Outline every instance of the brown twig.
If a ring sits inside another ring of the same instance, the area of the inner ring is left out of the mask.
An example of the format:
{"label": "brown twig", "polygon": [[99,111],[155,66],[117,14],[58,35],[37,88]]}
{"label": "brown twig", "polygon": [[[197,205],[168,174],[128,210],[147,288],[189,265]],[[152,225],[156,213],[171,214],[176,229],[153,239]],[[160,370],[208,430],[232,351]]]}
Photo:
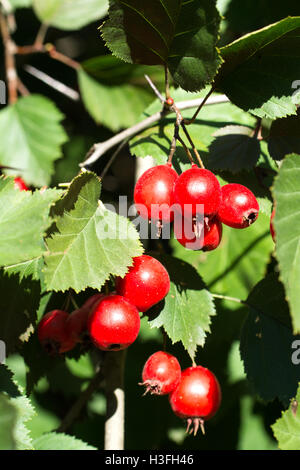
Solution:
{"label": "brown twig", "polygon": [[9,104],[13,104],[17,101],[18,97],[18,77],[16,69],[15,58],[15,51],[16,47],[11,37],[7,21],[7,17],[0,11],[0,26],[5,53],[5,61],[6,75],[8,84],[8,88]]}

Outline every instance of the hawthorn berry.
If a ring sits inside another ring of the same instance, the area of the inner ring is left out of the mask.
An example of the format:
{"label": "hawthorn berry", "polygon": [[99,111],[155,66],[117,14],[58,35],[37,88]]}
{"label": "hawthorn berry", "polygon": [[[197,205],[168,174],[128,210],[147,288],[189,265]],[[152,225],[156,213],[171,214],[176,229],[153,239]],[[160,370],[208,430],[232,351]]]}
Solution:
{"label": "hawthorn berry", "polygon": [[145,219],[154,221],[169,222],[173,220],[174,216],[172,208],[174,191],[174,184],[178,177],[176,171],[172,168],[170,163],[159,165],[151,168],[144,172],[138,180],[135,186],[134,193],[134,200],[138,213]]}
{"label": "hawthorn berry", "polygon": [[221,188],[217,178],[212,172],[206,169],[200,168],[194,163],[191,168],[183,172],[178,178],[175,183],[174,192],[174,201],[181,209],[181,214],[186,217],[195,217],[197,213],[202,212],[198,205],[203,205],[204,216],[211,217],[217,213],[221,202]]}
{"label": "hawthorn berry", "polygon": [[170,287],[170,279],[167,271],[163,265],[156,259],[148,255],[141,255],[133,259],[134,263],[124,278],[116,278],[116,290],[118,294],[123,296],[133,304],[140,312],[144,312],[159,302],[168,294]]}
{"label": "hawthorn berry", "polygon": [[14,182],[15,188],[16,188],[22,191],[28,191],[29,189],[22,178],[20,177],[16,177],[14,178]]}
{"label": "hawthorn berry", "polygon": [[91,340],[98,349],[109,351],[118,351],[126,348],[134,342],[138,335],[140,327],[140,317],[137,308],[122,296],[113,294],[102,297],[104,298],[95,304],[88,318],[88,330]]}
{"label": "hawthorn berry", "polygon": [[270,232],[273,240],[275,243],[275,232],[273,220],[275,215],[275,207],[272,211],[270,219]]}
{"label": "hawthorn berry", "polygon": [[145,394],[149,392],[152,394],[161,395],[167,394],[173,391],[180,381],[181,373],[181,367],[175,356],[163,351],[158,351],[151,355],[146,362],[143,368],[142,377],[143,382],[138,385],[144,385],[146,389]]}
{"label": "hawthorn berry", "polygon": [[66,324],[69,314],[65,311],[56,309],[49,312],[45,314],[39,322],[37,332],[39,341],[47,352],[51,355],[62,353],[66,352],[72,349],[75,345],[75,341],[69,337],[67,329]]}
{"label": "hawthorn berry", "polygon": [[106,294],[100,293],[96,294],[95,294],[89,297],[82,306],[82,308],[85,308],[91,310],[96,303],[102,299],[105,295]]}
{"label": "hawthorn berry", "polygon": [[231,227],[239,229],[247,228],[256,221],[259,213],[259,205],[253,193],[246,187],[240,184],[232,183],[224,185],[221,189],[222,199],[220,207],[218,212],[218,216],[221,222]]}
{"label": "hawthorn berry", "polygon": [[68,316],[66,323],[66,329],[69,337],[76,343],[82,343],[86,342],[88,338],[87,327],[87,323],[90,312],[90,309],[82,307],[75,310]]}
{"label": "hawthorn berry", "polygon": [[221,242],[222,236],[222,224],[218,218],[214,216],[214,218],[207,221],[204,221],[201,227],[204,232],[202,237],[201,233],[196,236],[195,229],[193,224],[188,224],[188,219],[182,218],[179,220],[175,219],[174,228],[174,233],[175,237],[179,243],[188,249],[194,250],[211,251],[217,248]]}
{"label": "hawthorn berry", "polygon": [[187,420],[187,432],[196,434],[200,426],[204,434],[204,421],[213,417],[219,408],[221,403],[221,389],[218,381],[214,374],[208,369],[201,366],[194,366],[188,368],[182,372],[180,381],[176,388],[169,396],[169,402],[174,413],[179,417]]}

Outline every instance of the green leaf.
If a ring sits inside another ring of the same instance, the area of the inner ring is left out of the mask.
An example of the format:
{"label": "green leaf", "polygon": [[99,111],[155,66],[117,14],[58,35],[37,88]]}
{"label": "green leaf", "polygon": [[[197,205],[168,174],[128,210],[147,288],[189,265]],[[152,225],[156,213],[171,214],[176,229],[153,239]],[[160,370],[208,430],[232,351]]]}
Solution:
{"label": "green leaf", "polygon": [[16,409],[11,403],[9,399],[5,393],[0,393],[0,450],[16,450],[16,444],[14,436],[14,429],[16,421],[17,415]]}
{"label": "green leaf", "polygon": [[211,316],[215,315],[214,303],[212,297],[206,288],[201,278],[192,266],[178,259],[166,255],[158,257],[159,261],[163,263],[169,274],[171,282],[170,291],[163,301],[148,311],[150,322],[150,326],[158,328],[163,327],[166,332],[174,344],[180,340],[187,351],[192,359],[195,357],[197,346],[204,346],[206,337],[206,333],[210,333]]}
{"label": "green leaf", "polygon": [[12,398],[11,402],[15,407],[17,411],[17,418],[14,430],[14,434],[16,445],[17,450],[33,450],[33,446],[29,431],[26,426],[26,423],[32,418],[35,413],[34,409],[29,399],[25,395],[20,397]]}
{"label": "green leaf", "polygon": [[[203,158],[204,155],[209,167],[210,159],[205,156],[214,138],[214,133],[225,126],[230,125],[239,125],[253,127],[255,126],[255,118],[230,103],[219,103],[221,104],[210,105],[206,107],[203,116],[197,118],[194,123],[188,126],[188,130],[195,145]],[[130,140],[130,152],[138,157],[144,157],[150,155],[156,160],[157,164],[166,163],[174,133],[174,126],[175,116],[171,115],[161,120],[158,124],[147,129]],[[182,102],[195,99],[203,98],[206,94],[206,90],[197,94],[186,93],[181,88],[176,90],[171,90],[171,95],[176,102]],[[175,167],[177,171],[186,169],[189,161],[183,148],[179,142],[177,146],[173,161]],[[147,108],[144,113],[144,118],[149,116],[160,110],[159,104],[157,100]],[[193,116],[195,109],[181,111],[184,118],[189,119]]]}
{"label": "green leaf", "polygon": [[62,191],[51,189],[40,191],[36,190],[33,194],[29,191],[20,191],[14,188],[13,178],[0,177],[0,266],[13,266],[20,263],[32,261],[40,256],[44,252],[43,240],[43,236],[52,221],[49,215],[50,206],[61,196]]}
{"label": "green leaf", "polygon": [[39,306],[40,288],[39,282],[26,279],[20,282],[18,275],[9,275],[1,273],[0,304],[0,337],[5,342],[7,355],[15,350],[21,343],[20,336],[24,334],[32,323],[34,324],[36,320],[36,312]]}
{"label": "green leaf", "polygon": [[58,216],[56,232],[46,239],[48,250],[45,256],[46,267],[45,272],[45,281],[48,290],[63,291],[72,288],[77,292],[90,287],[99,289],[111,275],[116,276],[124,276],[132,262],[132,258],[142,254],[143,250],[136,230],[127,218],[122,217],[111,211],[107,210],[99,200],[101,184],[96,175],[90,172],[84,172],[74,179],[65,198],[59,202],[56,209]]}
{"label": "green leaf", "polygon": [[294,400],[292,400],[288,409],[289,410],[283,411],[281,416],[271,427],[273,431],[274,435],[278,442],[279,449],[284,450],[300,450],[300,409],[299,405],[300,399],[300,383]]}
{"label": "green leaf", "polygon": [[287,155],[291,153],[296,153],[300,154],[300,117],[298,113],[297,116],[290,116],[286,118],[277,120],[272,123],[267,141],[268,143],[268,149],[270,154],[274,160],[281,160]]}
{"label": "green leaf", "polygon": [[113,131],[117,131],[123,128],[132,126],[136,123],[140,115],[147,105],[152,101],[152,97],[147,90],[127,84],[112,86],[104,85],[92,78],[82,68],[78,72],[79,85],[84,104],[90,114],[96,122],[104,125]]}
{"label": "green leaf", "polygon": [[172,246],[174,250],[174,255],[193,264],[201,275],[209,290],[219,294],[232,296],[244,299],[259,280],[264,276],[266,267],[274,246],[272,239],[269,232],[269,218],[260,213],[256,222],[245,230],[237,230],[223,225],[223,234],[221,244],[216,250],[209,252],[200,252],[188,250],[181,246],[177,240],[172,240]]}
{"label": "green leaf", "polygon": [[[2,137],[0,143],[0,158],[1,164],[13,167],[20,169],[22,176],[26,183],[30,185],[41,186],[48,185],[54,170],[53,163],[62,156],[61,148],[62,144],[66,142],[67,138],[66,134],[60,123],[64,116],[49,99],[38,95],[33,95],[21,98],[13,105],[9,106],[0,112],[0,129]],[[15,174],[15,171],[9,170],[4,170],[8,174]]]}
{"label": "green leaf", "polygon": [[95,447],[91,446],[79,439],[77,439],[72,436],[63,433],[59,433],[51,432],[52,433],[47,433],[39,437],[34,440],[34,446],[35,450],[97,450]]}
{"label": "green leaf", "polygon": [[36,14],[42,22],[63,30],[75,30],[83,27],[90,23],[100,19],[106,15],[108,7],[108,1],[106,0],[33,0],[33,6]]}
{"label": "green leaf", "polygon": [[299,34],[300,22],[300,17],[288,17],[276,23],[246,35],[221,49],[222,56],[225,60],[216,79],[216,86],[224,92],[230,99],[234,103],[243,109],[261,117],[267,117],[274,119],[296,114],[296,104],[300,98],[293,97],[292,84],[296,77],[300,75],[300,38]]}
{"label": "green leaf", "polygon": [[287,299],[290,306],[290,310],[293,326],[294,333],[300,333],[300,301],[299,294],[300,272],[300,220],[299,216],[300,194],[300,156],[295,154],[290,154],[284,159],[273,187],[273,194],[276,206],[276,212],[273,223],[276,235],[276,255],[279,265],[280,277],[284,285]]}
{"label": "green leaf", "polygon": [[14,9],[19,8],[28,8],[32,6],[32,1],[34,0],[9,0],[9,2]]}
{"label": "green leaf", "polygon": [[242,126],[227,126],[217,131],[214,135],[215,139],[210,146],[209,161],[211,168],[224,170],[227,169],[233,172],[238,172],[243,169],[250,169],[256,165],[260,155],[260,143],[254,135],[254,130],[248,127]]}
{"label": "green leaf", "polygon": [[[9,397],[6,406],[6,410],[12,407],[11,410],[15,410],[11,414],[11,431],[11,440],[9,446],[18,450],[33,449],[32,444],[32,440],[30,436],[29,431],[26,426],[26,423],[31,419],[35,412],[29,399],[25,396],[21,395],[22,389],[17,384],[12,372],[4,365],[0,365],[0,409],[1,407],[1,397]],[[3,437],[0,429],[0,449],[4,449]],[[5,425],[4,428],[9,435],[9,431]],[[3,424],[0,417],[1,429]]]}
{"label": "green leaf", "polygon": [[285,403],[295,394],[299,380],[299,368],[292,361],[292,343],[297,337],[293,335],[290,323],[289,309],[286,301],[283,287],[275,274],[271,274],[257,284],[248,297],[249,313],[242,330],[241,337],[240,349],[246,373],[254,388],[255,392],[259,394],[262,399],[269,401],[277,397]]}
{"label": "green leaf", "polygon": [[102,28],[103,37],[113,54],[127,62],[149,65],[156,65],[161,64],[168,67],[176,83],[186,90],[196,91],[202,88],[212,80],[221,62],[216,46],[220,18],[215,1],[207,0],[191,0],[187,2],[182,0],[155,0],[148,2],[110,0],[109,19]]}
{"label": "green leaf", "polygon": [[126,63],[123,61],[112,55],[102,55],[100,56],[93,57],[81,63],[81,65],[85,72],[99,81],[104,85],[123,85],[125,82],[134,85],[139,85],[145,87],[150,91],[149,86],[145,78],[146,73],[161,90],[164,86],[165,76],[161,66],[148,66]]}

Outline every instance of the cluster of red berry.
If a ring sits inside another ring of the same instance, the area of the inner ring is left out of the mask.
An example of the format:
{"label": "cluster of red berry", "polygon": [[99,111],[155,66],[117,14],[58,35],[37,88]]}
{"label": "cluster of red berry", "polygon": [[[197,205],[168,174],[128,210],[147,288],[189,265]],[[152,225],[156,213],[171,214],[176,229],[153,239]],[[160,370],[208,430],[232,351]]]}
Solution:
{"label": "cluster of red berry", "polygon": [[169,394],[169,402],[174,413],[179,417],[187,421],[187,432],[196,434],[200,425],[204,434],[204,421],[213,417],[220,407],[221,399],[221,389],[218,381],[214,374],[208,369],[201,366],[193,366],[188,368],[181,372],[181,368],[177,358],[167,352],[159,351],[149,357],[144,366],[142,373],[142,384],[146,389],[145,393],[160,395],[164,395]]}
{"label": "cluster of red berry", "polygon": [[124,278],[117,278],[115,283],[116,291],[108,294],[99,293],[92,296],[79,308],[70,314],[62,310],[53,310],[44,315],[38,326],[38,336],[39,340],[47,352],[51,354],[64,353],[74,348],[76,344],[91,341],[97,348],[107,351],[118,351],[126,348],[136,340],[140,329],[140,319],[139,312],[144,312],[163,299],[170,290],[170,281],[168,273],[164,266],[156,259],[146,254],[135,258],[132,266]]}
{"label": "cluster of red berry", "polygon": [[[134,200],[137,210],[141,217],[155,223],[159,226],[174,221],[174,236],[184,247],[196,250],[211,251],[219,246],[222,236],[222,224],[239,229],[249,227],[257,219],[259,211],[259,205],[253,193],[247,188],[240,184],[230,183],[221,187],[215,175],[210,171],[192,164],[191,168],[178,175],[170,163],[153,167],[143,173],[137,182],[134,192]],[[202,213],[202,223],[198,218]]]}

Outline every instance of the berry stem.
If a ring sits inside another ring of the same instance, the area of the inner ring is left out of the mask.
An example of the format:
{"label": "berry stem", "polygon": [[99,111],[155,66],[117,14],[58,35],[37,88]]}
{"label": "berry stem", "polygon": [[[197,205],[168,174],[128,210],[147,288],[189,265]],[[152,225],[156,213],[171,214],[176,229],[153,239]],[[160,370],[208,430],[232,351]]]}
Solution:
{"label": "berry stem", "polygon": [[197,109],[193,116],[190,120],[186,119],[184,120],[184,124],[187,125],[194,123],[195,120],[200,111],[207,101],[209,97],[210,97],[214,90],[214,88],[213,86],[204,98]]}
{"label": "berry stem", "polygon": [[181,126],[191,146],[196,157],[201,168],[205,168],[201,158],[190,136],[185,126],[184,121],[182,121],[181,124]]}
{"label": "berry stem", "polygon": [[118,352],[107,352],[104,366],[105,370],[106,394],[106,410],[105,433],[105,437],[104,450],[124,450],[124,423],[125,405],[124,382],[124,372],[126,349]]}

